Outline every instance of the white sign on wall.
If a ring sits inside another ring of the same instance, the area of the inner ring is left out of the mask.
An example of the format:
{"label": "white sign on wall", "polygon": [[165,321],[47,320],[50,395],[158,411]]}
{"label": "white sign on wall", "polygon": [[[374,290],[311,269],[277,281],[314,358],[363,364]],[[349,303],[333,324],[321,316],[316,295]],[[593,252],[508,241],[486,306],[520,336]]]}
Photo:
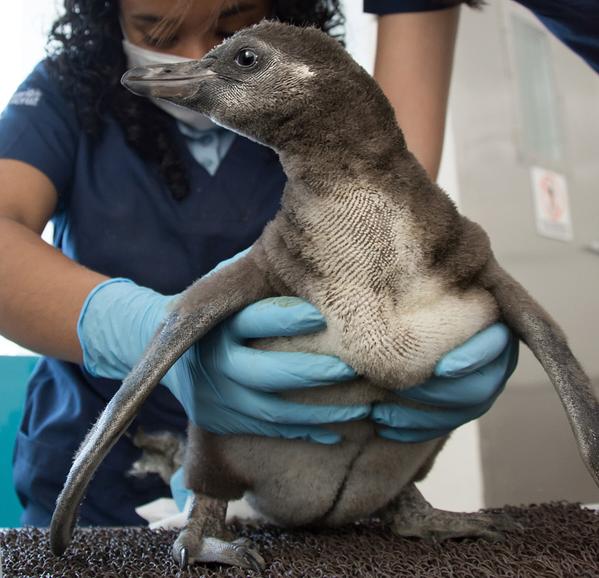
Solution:
{"label": "white sign on wall", "polygon": [[566,241],[572,240],[573,233],[567,183],[564,175],[539,167],[531,167],[531,177],[535,209],[537,230],[540,235],[559,240]]}

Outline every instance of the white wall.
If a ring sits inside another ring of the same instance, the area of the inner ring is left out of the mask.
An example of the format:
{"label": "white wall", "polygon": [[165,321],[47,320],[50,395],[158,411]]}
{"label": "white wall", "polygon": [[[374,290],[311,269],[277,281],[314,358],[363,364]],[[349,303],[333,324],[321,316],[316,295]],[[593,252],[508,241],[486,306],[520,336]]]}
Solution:
{"label": "white wall", "polygon": [[[452,106],[463,211],[488,232],[494,253],[501,265],[531,293],[561,326],[574,353],[599,391],[599,324],[599,260],[587,248],[599,234],[599,107],[599,76],[582,59],[549,33],[533,15],[514,2],[489,2],[482,11],[465,10],[461,21],[453,88],[455,99]],[[538,503],[559,500],[597,503],[599,491],[581,461],[562,406],[543,369],[531,352],[522,344],[518,367],[503,393],[479,424],[483,470],[484,502],[490,508],[508,503]],[[538,232],[531,176],[531,166],[547,167],[565,176],[569,193],[573,239],[565,240],[550,239]],[[546,147],[558,134],[557,146]]]}
{"label": "white wall", "polygon": [[[32,69],[44,56],[44,47],[49,28],[57,13],[58,0],[29,0],[16,2],[4,1],[0,9],[0,54],[2,54],[2,81],[0,85],[0,110],[3,110],[14,92],[22,81]],[[0,355],[27,355],[31,353],[8,340],[0,336]],[[43,238],[50,243],[52,230],[50,225],[44,233]]]}

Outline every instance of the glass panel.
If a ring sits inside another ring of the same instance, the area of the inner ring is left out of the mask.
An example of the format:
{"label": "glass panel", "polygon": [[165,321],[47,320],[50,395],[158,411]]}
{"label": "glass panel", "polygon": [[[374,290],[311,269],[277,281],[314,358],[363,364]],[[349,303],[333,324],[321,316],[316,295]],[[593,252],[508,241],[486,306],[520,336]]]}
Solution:
{"label": "glass panel", "polygon": [[560,160],[562,156],[562,146],[559,128],[557,98],[552,71],[549,41],[544,31],[530,24],[516,14],[512,14],[514,38],[515,65],[518,85],[521,126],[521,138],[524,151],[539,158],[554,161]]}

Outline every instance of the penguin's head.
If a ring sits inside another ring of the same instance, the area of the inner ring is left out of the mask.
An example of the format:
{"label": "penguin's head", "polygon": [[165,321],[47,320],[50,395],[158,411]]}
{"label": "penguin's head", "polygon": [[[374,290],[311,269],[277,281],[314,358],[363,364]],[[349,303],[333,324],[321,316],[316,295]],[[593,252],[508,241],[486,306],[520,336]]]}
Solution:
{"label": "penguin's head", "polygon": [[348,106],[348,99],[364,93],[364,86],[375,84],[366,72],[357,65],[341,45],[334,39],[314,28],[301,28],[269,20],[240,31],[206,54],[201,60],[131,69],[122,78],[123,85],[136,94],[163,99],[205,114],[217,123],[276,149],[289,140],[295,138],[334,111]]}

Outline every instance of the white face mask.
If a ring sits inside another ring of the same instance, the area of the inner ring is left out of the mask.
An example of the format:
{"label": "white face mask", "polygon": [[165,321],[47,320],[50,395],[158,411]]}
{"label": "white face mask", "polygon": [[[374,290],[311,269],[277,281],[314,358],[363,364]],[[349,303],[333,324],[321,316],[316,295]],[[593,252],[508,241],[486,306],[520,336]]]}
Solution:
{"label": "white face mask", "polygon": [[[123,34],[124,38],[122,42],[124,52],[127,58],[127,63],[130,68],[147,66],[153,64],[169,64],[189,61],[190,59],[143,48],[130,42],[126,37],[123,29]],[[207,116],[199,112],[193,111],[165,100],[154,98],[149,99],[157,106],[179,121],[197,130],[207,130],[220,127]]]}

